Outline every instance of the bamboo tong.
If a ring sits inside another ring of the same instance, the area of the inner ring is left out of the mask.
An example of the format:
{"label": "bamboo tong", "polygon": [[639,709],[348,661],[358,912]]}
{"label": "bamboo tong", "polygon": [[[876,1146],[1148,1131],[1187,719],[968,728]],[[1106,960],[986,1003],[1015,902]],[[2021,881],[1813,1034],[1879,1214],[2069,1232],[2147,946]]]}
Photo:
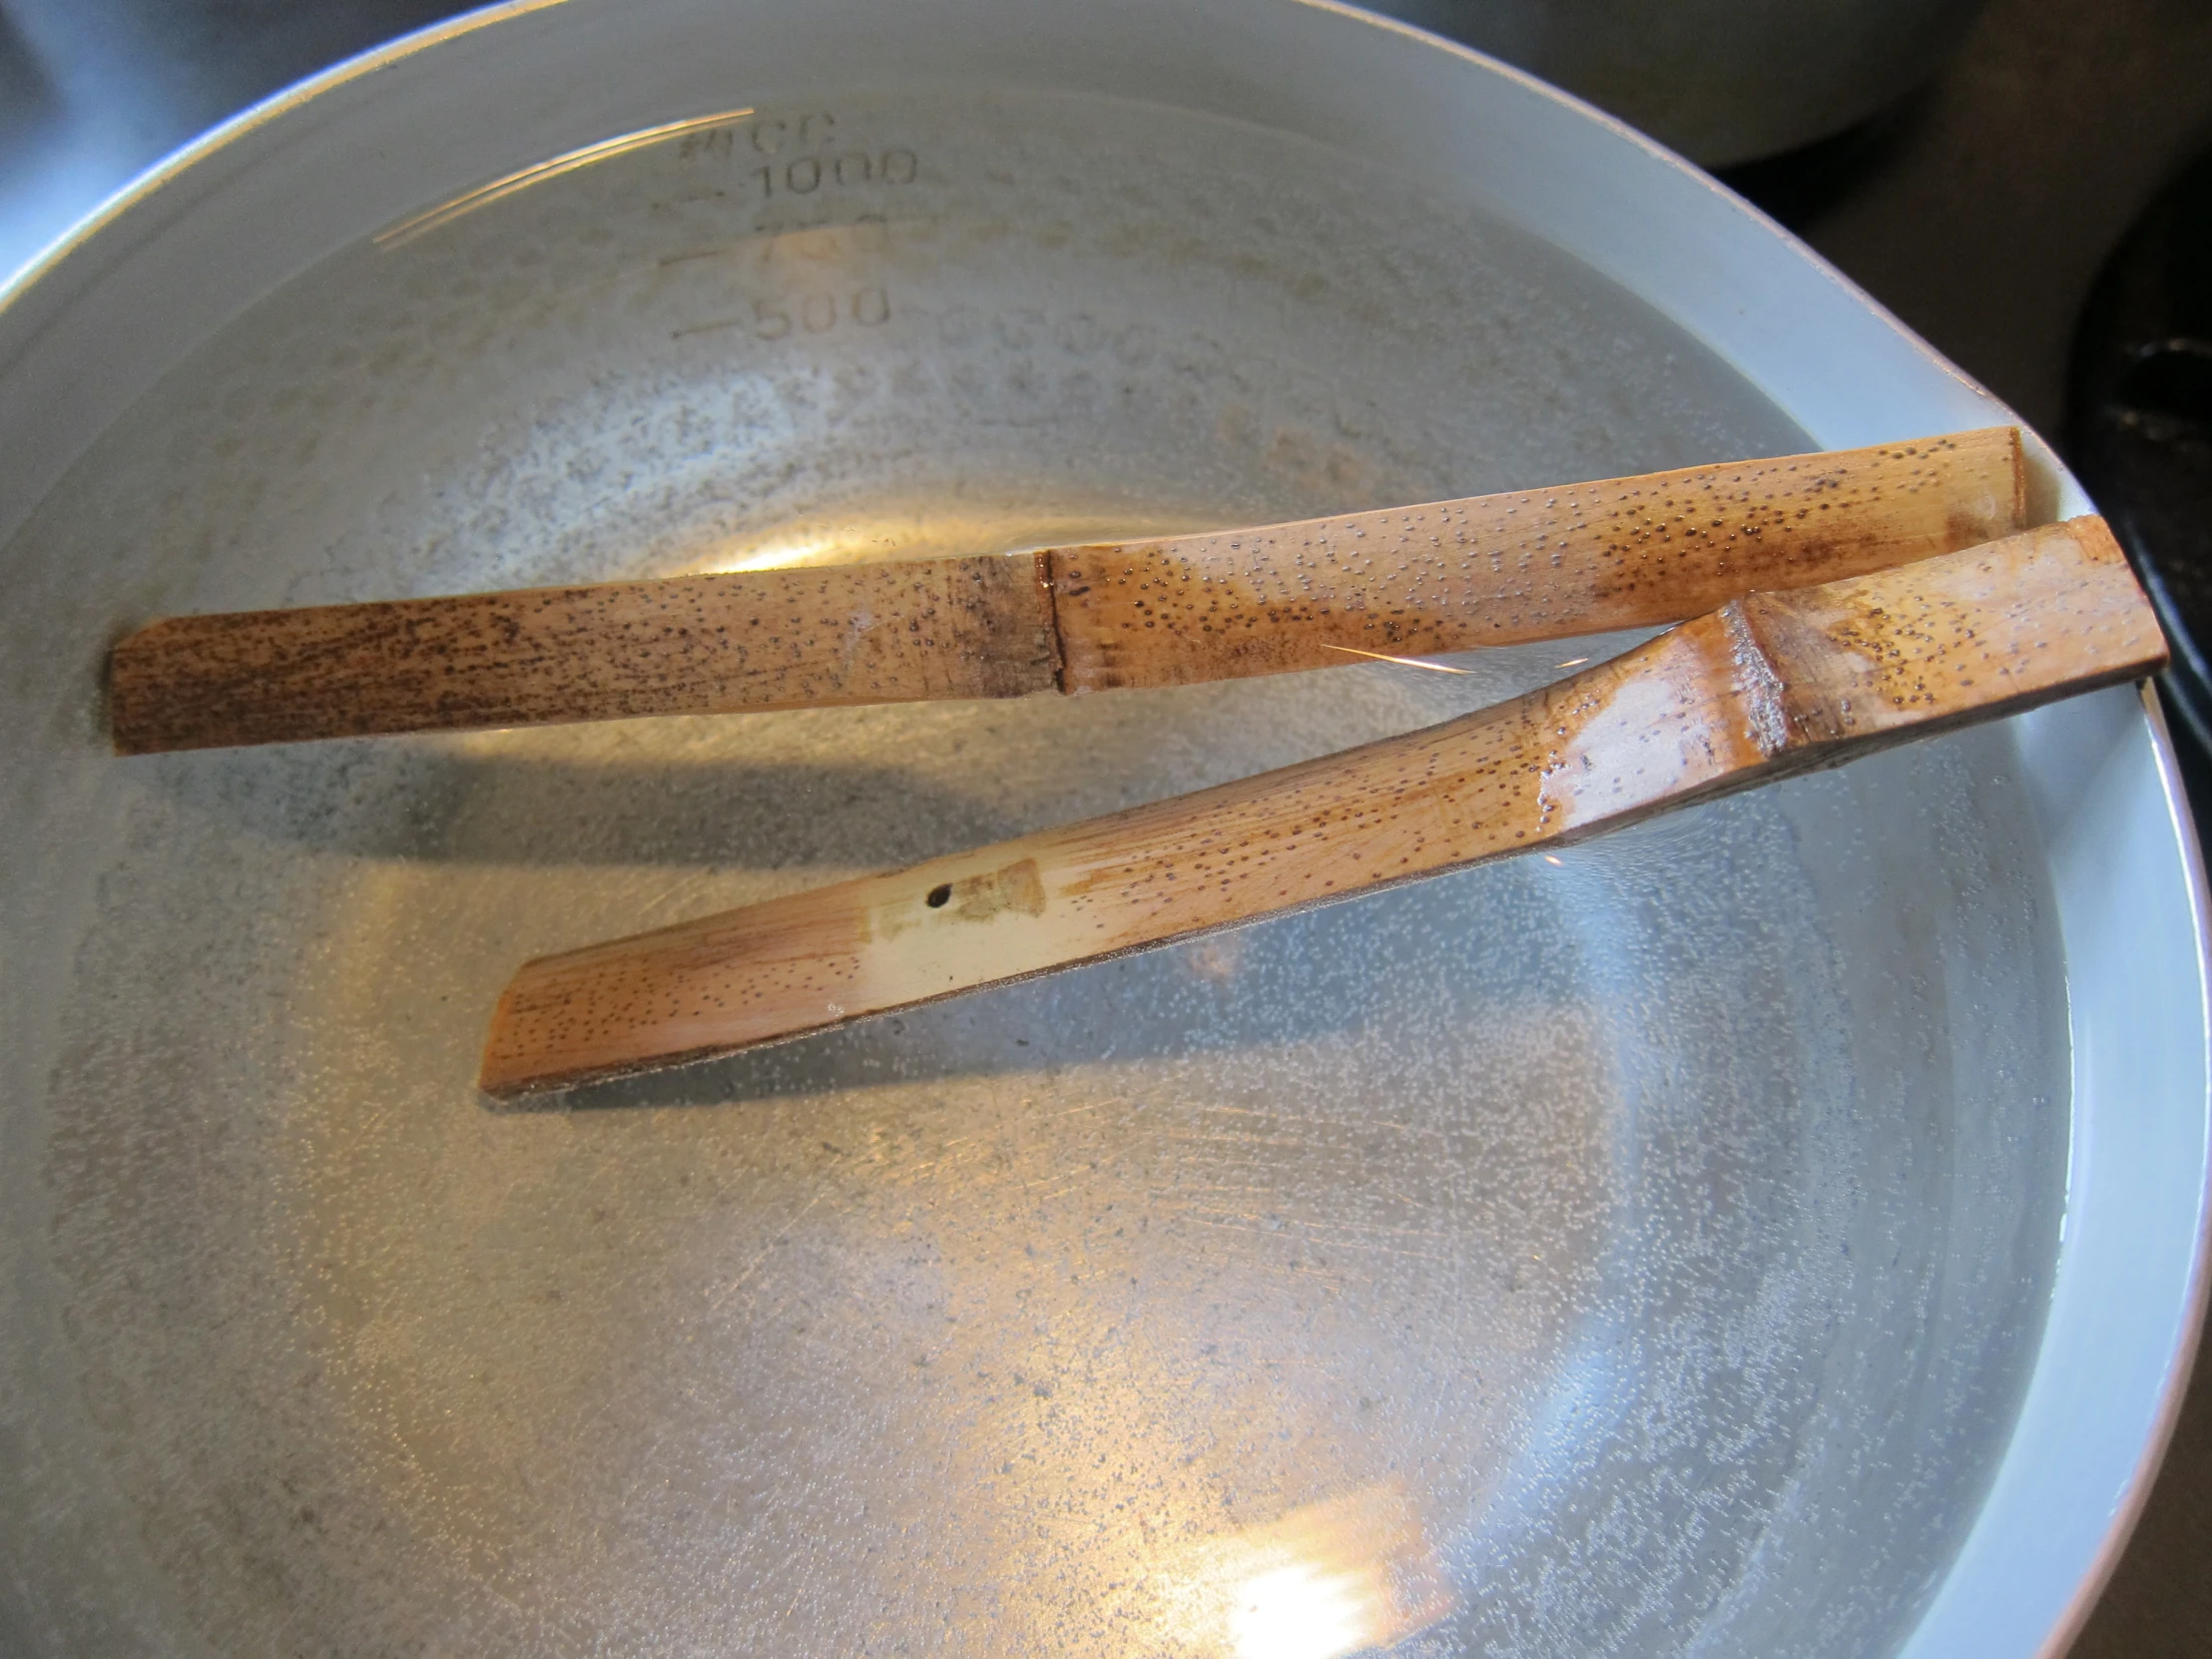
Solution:
{"label": "bamboo tong", "polygon": [[480,1088],[508,1098],[717,1055],[1541,846],[1555,846],[1662,812],[2158,670],[2166,650],[2150,610],[2101,520],[2084,517],[1905,567],[1800,590],[1752,593],[1569,679],[1443,725],[1188,796],[525,964],[499,1001],[482,1061]]}
{"label": "bamboo tong", "polygon": [[2018,435],[2004,429],[1878,449],[1738,464],[1167,542],[1057,550],[1028,559],[955,559],[175,620],[122,641],[111,674],[117,748],[127,751],[479,725],[1171,684],[1342,663],[1345,651],[1399,656],[1693,618],[1574,677],[1446,724],[1197,794],[525,964],[495,1010],[478,1083],[511,1098],[696,1060],[1589,834],[1673,809],[2158,670],[2166,651],[2152,614],[2103,523],[2092,516],[2027,531]]}
{"label": "bamboo tong", "polygon": [[1984,542],[2024,526],[2023,470],[2017,433],[2001,428],[1874,448],[1734,463],[1173,540],[883,564],[759,571],[565,588],[170,619],[128,636],[113,649],[108,692],[113,743],[120,753],[615,718],[1163,686],[1344,664],[1359,654],[1416,655],[1678,622],[1752,589],[1807,586]]}

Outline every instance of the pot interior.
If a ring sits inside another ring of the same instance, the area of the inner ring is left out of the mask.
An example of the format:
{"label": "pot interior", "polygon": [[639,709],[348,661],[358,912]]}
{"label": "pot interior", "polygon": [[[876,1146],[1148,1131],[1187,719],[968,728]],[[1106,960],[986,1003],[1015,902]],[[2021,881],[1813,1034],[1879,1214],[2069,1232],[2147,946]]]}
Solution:
{"label": "pot interior", "polygon": [[523,958],[1228,779],[1442,719],[1540,682],[1619,639],[1152,693],[638,723],[109,761],[99,754],[98,672],[109,639],[158,614],[1074,541],[1293,517],[1811,447],[1756,387],[1645,305],[1530,237],[1349,155],[1263,128],[1101,97],[864,94],[760,109],[546,169],[371,236],[254,303],[112,427],[7,547],[10,658],[41,664],[43,816],[11,878],[73,896],[36,969],[67,981],[58,1059],[7,1081],[20,1159],[2,1215],[59,1347],[45,1386],[5,1407],[41,1460],[17,1484],[79,1492],[72,1523],[26,1539],[19,1576],[49,1586],[39,1650],[385,1653],[1055,1652],[1321,1659],[1399,1641],[1417,1653],[1873,1653],[1899,1641],[1969,1523],[2011,1427],[2055,1262],[2067,1154],[2067,1010],[2044,861],[2001,730],[1934,742],[1589,842],[519,1112],[491,1110],[470,1085],[491,1000]]}

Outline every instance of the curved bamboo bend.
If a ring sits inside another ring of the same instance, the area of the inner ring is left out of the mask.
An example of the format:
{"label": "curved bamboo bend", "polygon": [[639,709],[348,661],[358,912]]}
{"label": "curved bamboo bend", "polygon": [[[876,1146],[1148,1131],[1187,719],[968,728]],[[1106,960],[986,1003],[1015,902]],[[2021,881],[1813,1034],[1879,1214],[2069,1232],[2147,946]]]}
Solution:
{"label": "curved bamboo bend", "polygon": [[1155,686],[1346,664],[1345,647],[1403,656],[1676,622],[1750,589],[1806,586],[1983,542],[2024,526],[2024,474],[2017,431],[1997,428],[1863,449],[1748,461],[1169,540],[855,566],[810,567],[428,599],[166,619],[122,639],[111,654],[108,707],[116,751],[134,753],[431,730]]}
{"label": "curved bamboo bend", "polygon": [[1753,593],[1567,680],[1446,724],[1181,798],[526,964],[508,987],[492,1020],[479,1086],[505,1098],[726,1053],[1004,980],[1015,979],[1596,832],[1674,808],[2157,670],[2166,652],[2154,618],[2101,519],[2083,518],[1895,570],[1786,593]]}

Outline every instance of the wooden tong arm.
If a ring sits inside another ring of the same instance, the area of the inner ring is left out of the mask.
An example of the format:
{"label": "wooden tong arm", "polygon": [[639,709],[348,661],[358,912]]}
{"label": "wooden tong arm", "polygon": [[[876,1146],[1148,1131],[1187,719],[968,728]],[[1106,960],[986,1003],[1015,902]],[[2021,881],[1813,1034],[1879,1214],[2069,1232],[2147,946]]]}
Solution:
{"label": "wooden tong arm", "polygon": [[719,1054],[1543,845],[1557,845],[1676,807],[2157,670],[2166,657],[2158,626],[2102,521],[2087,517],[1900,569],[1788,593],[1754,593],[1569,679],[1456,721],[1215,789],[527,964],[508,987],[493,1018],[479,1082],[493,1096],[515,1096]]}
{"label": "wooden tong arm", "polygon": [[112,741],[126,753],[420,731],[1175,684],[1346,664],[1346,649],[1406,656],[1678,621],[1752,588],[1809,585],[1981,542],[2022,527],[2024,491],[2018,433],[2000,428],[1867,449],[1742,462],[1172,540],[991,556],[732,573],[564,588],[168,619],[124,638],[112,651],[109,682]]}

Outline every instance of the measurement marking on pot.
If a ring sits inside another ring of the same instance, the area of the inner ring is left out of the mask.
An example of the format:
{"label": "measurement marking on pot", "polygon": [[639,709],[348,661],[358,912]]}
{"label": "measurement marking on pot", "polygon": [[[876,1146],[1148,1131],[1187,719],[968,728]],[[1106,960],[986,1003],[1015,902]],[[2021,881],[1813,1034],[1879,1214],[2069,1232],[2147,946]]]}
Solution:
{"label": "measurement marking on pot", "polygon": [[828,144],[833,136],[836,118],[830,112],[814,112],[798,117],[764,116],[740,124],[733,122],[687,135],[678,154],[682,158],[729,159],[737,154],[741,132],[753,154],[772,157],[794,150],[809,150]]}
{"label": "measurement marking on pot", "polygon": [[810,154],[752,169],[749,176],[758,183],[763,198],[772,200],[781,195],[810,196],[828,186],[849,189],[876,183],[894,186],[910,185],[917,180],[919,167],[917,153],[904,147],[892,147],[876,152],[853,149],[827,156]]}
{"label": "measurement marking on pot", "polygon": [[804,150],[829,142],[834,131],[836,119],[832,112],[816,112],[796,118],[767,117],[757,119],[751,127],[751,143],[756,152],[765,155],[779,154],[791,143]]}
{"label": "measurement marking on pot", "polygon": [[773,342],[805,335],[824,335],[841,327],[873,328],[888,321],[892,307],[885,287],[869,286],[842,292],[821,289],[794,294],[753,298],[749,315],[716,318],[671,330],[672,339],[737,328],[748,328],[757,339]]}

